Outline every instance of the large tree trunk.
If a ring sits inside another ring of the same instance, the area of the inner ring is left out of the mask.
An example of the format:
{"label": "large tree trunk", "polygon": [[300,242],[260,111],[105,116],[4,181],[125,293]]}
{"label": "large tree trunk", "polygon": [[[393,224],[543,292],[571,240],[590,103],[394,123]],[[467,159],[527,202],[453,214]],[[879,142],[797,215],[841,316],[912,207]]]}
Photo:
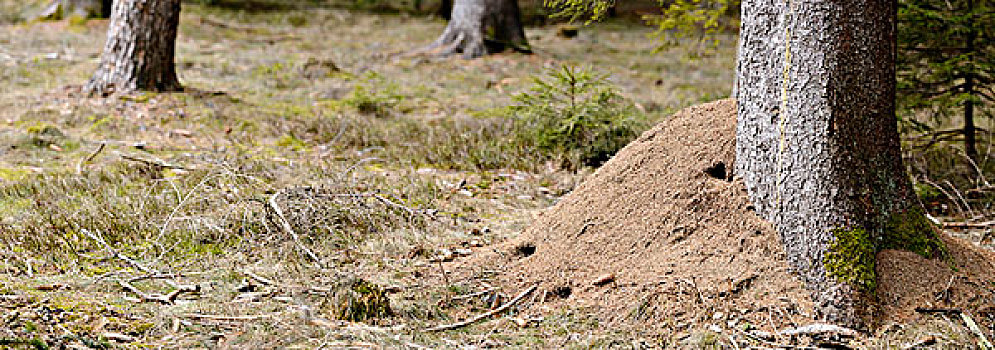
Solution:
{"label": "large tree trunk", "polygon": [[175,44],[180,10],[180,0],[118,0],[114,4],[108,31],[108,37],[97,70],[84,88],[85,93],[106,95],[110,93],[137,90],[174,91],[182,89],[176,75],[174,63]]}
{"label": "large tree trunk", "polygon": [[438,54],[445,55],[456,53],[462,53],[465,58],[474,58],[490,53],[499,52],[509,48],[524,52],[530,51],[521,22],[520,12],[516,0],[454,0],[450,22],[440,37],[425,50],[440,50]]}
{"label": "large tree trunk", "polygon": [[737,85],[738,114],[736,174],[743,178],[758,214],[776,224],[790,262],[812,291],[824,319],[856,326],[870,321],[875,283],[875,254],[882,249],[906,249],[927,256],[942,254],[943,248],[930,224],[926,221],[902,162],[895,107],[896,3],[892,0],[744,0],[743,5]]}

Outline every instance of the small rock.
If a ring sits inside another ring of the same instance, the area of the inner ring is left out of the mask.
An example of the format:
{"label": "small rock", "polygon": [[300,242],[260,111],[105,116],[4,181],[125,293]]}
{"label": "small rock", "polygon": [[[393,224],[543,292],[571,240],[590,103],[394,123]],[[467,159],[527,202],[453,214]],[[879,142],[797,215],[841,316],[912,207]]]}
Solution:
{"label": "small rock", "polygon": [[454,249],[453,252],[456,256],[468,256],[472,254],[474,252],[470,249]]}
{"label": "small rock", "polygon": [[723,312],[715,312],[717,313],[713,314],[713,320],[720,320],[724,319],[725,315]]}

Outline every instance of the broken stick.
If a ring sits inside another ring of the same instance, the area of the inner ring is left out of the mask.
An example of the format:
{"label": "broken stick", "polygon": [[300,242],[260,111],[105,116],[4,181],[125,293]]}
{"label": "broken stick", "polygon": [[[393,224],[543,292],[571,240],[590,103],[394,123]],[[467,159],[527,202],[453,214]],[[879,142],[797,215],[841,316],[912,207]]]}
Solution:
{"label": "broken stick", "polygon": [[481,314],[460,322],[438,326],[426,329],[423,331],[430,332],[434,332],[454,329],[464,327],[505,311],[518,303],[527,296],[536,290],[539,284],[536,284],[522,292],[510,301],[499,307],[488,312]]}

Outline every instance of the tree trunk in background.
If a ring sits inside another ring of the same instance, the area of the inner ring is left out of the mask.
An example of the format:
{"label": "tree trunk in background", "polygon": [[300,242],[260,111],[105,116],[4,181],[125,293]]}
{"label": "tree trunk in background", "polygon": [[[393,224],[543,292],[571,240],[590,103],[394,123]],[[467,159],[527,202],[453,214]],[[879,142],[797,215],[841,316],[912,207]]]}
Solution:
{"label": "tree trunk in background", "polygon": [[[977,164],[978,160],[978,154],[976,144],[976,129],[974,121],[974,102],[971,98],[975,97],[974,84],[974,76],[975,72],[972,71],[965,75],[964,89],[963,93],[971,97],[964,101],[964,126],[963,131],[965,138],[965,152],[970,159]],[[975,43],[978,34],[974,26],[969,26],[967,36],[967,52],[975,52]],[[968,1],[968,9],[974,11],[975,9],[973,1]],[[980,177],[984,174],[978,174]]]}
{"label": "tree trunk in background", "polygon": [[943,248],[922,210],[903,166],[895,110],[896,3],[892,0],[744,0],[743,7],[737,82],[738,113],[736,174],[743,178],[758,214],[774,223],[780,235],[790,263],[812,291],[822,318],[854,326],[864,325],[873,317],[870,313],[875,283],[875,254],[882,249],[906,249],[928,257],[942,254]]}
{"label": "tree trunk in background", "polygon": [[180,9],[180,0],[117,0],[114,5],[108,30],[108,37],[97,70],[84,88],[84,93],[106,95],[111,93],[137,90],[174,91],[182,89],[176,75],[174,63],[175,45]]}
{"label": "tree trunk in background", "polygon": [[516,0],[454,0],[450,22],[441,36],[425,50],[440,50],[439,54],[446,55],[456,53],[462,53],[465,58],[474,58],[490,53],[500,52],[507,48],[511,48],[523,52],[530,52],[521,21],[520,12]]}
{"label": "tree trunk in background", "polygon": [[442,18],[447,20],[451,19],[452,10],[453,6],[453,0],[441,0],[440,5],[437,11],[437,15]]}

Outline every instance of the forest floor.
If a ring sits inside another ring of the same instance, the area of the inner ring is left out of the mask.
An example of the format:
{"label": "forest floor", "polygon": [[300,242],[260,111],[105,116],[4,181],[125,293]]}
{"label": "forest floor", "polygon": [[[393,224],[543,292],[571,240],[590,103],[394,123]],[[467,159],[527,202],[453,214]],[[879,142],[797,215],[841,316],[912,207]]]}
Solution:
{"label": "forest floor", "polygon": [[[187,90],[180,93],[141,93],[91,99],[74,92],[94,70],[105,38],[106,20],[0,23],[0,340],[26,348],[65,345],[95,348],[489,348],[643,348],[679,344],[708,347],[732,346],[704,324],[692,325],[686,333],[663,335],[645,332],[635,327],[606,327],[594,311],[560,303],[539,313],[518,308],[457,330],[427,333],[424,329],[484,313],[519,293],[497,282],[503,271],[459,271],[462,262],[500,253],[498,247],[519,234],[542,212],[593,172],[591,167],[563,167],[562,159],[535,152],[508,126],[513,95],[533,88],[533,77],[545,77],[565,64],[586,67],[603,74],[640,112],[641,130],[685,107],[729,96],[733,74],[735,38],[725,36],[709,55],[689,60],[690,46],[657,53],[651,29],[630,23],[604,23],[582,28],[576,39],[557,36],[557,25],[526,28],[535,55],[499,54],[473,60],[403,55],[432,41],[445,27],[441,19],[401,14],[380,14],[314,4],[247,9],[184,3],[177,46],[177,71]],[[972,342],[969,334],[939,326],[935,332],[940,347],[956,348]],[[894,337],[878,335],[874,345],[915,343],[924,333],[893,330]],[[963,237],[990,245],[983,230]],[[7,9],[20,2],[1,1]]]}

